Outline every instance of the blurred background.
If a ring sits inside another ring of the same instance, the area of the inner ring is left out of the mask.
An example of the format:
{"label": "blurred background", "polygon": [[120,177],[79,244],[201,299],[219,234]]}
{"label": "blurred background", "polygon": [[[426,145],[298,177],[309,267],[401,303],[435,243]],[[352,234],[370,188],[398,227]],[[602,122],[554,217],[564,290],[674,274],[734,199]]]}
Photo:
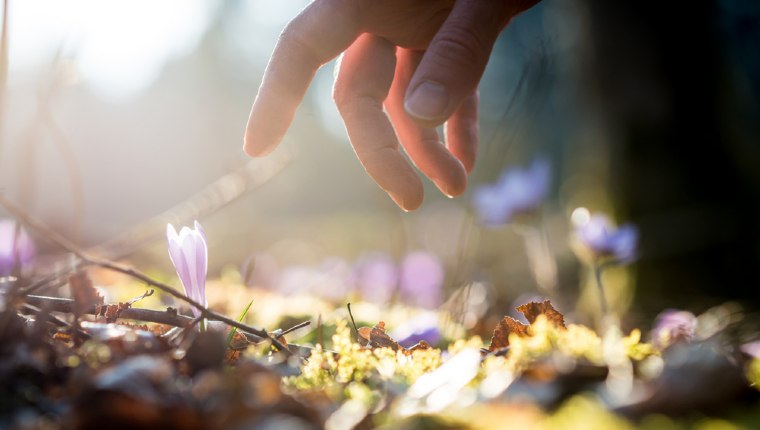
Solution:
{"label": "blurred background", "polygon": [[[653,8],[593,0],[546,0],[513,20],[498,41],[481,86],[481,151],[467,194],[455,199],[443,198],[427,180],[423,208],[413,213],[402,213],[369,178],[355,158],[331,97],[333,62],[320,70],[281,147],[269,158],[251,161],[241,152],[243,130],[266,63],[282,28],[308,2],[260,0],[215,1],[197,0],[130,1],[60,0],[4,0],[5,67],[0,122],[0,192],[81,246],[146,267],[171,271],[163,235],[166,221],[186,225],[199,218],[209,238],[211,277],[234,268],[247,283],[291,285],[333,295],[341,278],[356,277],[354,267],[377,256],[399,266],[414,254],[441,270],[442,301],[468,284],[500,313],[520,297],[549,294],[567,310],[576,305],[588,276],[569,247],[570,212],[580,206],[638,226],[641,233],[640,259],[628,269],[610,270],[608,284],[617,307],[649,314],[671,306],[698,311],[730,299],[754,309],[760,281],[760,85],[760,5],[752,2],[704,1]],[[542,219],[549,251],[543,270],[557,278],[548,289],[538,290],[527,255],[524,231],[507,226],[497,229],[481,227],[470,209],[473,189],[495,180],[504,168],[526,165],[539,154],[549,159],[553,169],[550,199],[544,204]],[[41,238],[36,238],[45,252],[56,252]]]}

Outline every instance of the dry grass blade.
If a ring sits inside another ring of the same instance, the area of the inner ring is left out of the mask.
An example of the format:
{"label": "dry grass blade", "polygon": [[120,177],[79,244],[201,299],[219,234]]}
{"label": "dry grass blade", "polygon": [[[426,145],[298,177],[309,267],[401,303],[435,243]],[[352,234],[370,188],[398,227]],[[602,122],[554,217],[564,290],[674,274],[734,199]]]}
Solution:
{"label": "dry grass blade", "polygon": [[107,256],[111,259],[117,260],[128,256],[147,244],[164,238],[164,233],[167,221],[177,224],[190,224],[192,220],[201,218],[218,210],[234,202],[243,196],[257,189],[270,181],[292,163],[296,156],[292,151],[278,152],[273,158],[265,160],[253,160],[214,181],[197,193],[181,203],[143,222],[134,228],[88,251],[93,254]]}

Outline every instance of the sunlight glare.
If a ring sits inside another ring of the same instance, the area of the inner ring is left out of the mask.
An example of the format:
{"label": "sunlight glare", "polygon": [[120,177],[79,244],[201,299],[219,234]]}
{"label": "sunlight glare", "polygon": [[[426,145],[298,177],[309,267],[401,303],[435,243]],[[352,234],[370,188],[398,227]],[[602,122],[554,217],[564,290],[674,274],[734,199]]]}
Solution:
{"label": "sunlight glare", "polygon": [[185,55],[195,49],[204,33],[217,3],[200,0],[168,0],[157,2],[146,0],[121,1],[73,0],[64,2],[53,0],[26,0],[12,2],[9,14],[9,50],[11,75],[16,74],[23,77],[28,71],[47,67],[59,56],[72,57],[85,83],[102,97],[121,100],[146,88],[157,79],[167,62]]}

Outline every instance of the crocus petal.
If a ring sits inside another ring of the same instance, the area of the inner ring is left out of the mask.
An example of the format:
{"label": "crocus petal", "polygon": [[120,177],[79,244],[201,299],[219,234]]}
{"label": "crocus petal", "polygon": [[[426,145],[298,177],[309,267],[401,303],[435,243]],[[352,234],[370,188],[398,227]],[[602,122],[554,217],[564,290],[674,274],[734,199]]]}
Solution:
{"label": "crocus petal", "polygon": [[[205,305],[201,295],[201,284],[205,284],[205,259],[202,250],[197,249],[204,243],[200,239],[200,235],[184,226],[180,233],[181,243],[181,251],[187,265],[186,270],[184,274],[187,293],[193,300]],[[193,307],[194,313],[199,311]]]}
{"label": "crocus petal", "polygon": [[177,233],[175,228],[170,224],[168,224],[167,229],[168,249],[171,260],[179,277],[185,291],[186,295],[190,296],[188,287],[190,285],[185,283],[188,279],[188,269],[186,259],[182,251],[182,243],[180,237]]}
{"label": "crocus petal", "polygon": [[207,244],[207,241],[205,231],[201,225],[196,219],[194,222],[195,229],[200,233],[202,237],[204,242]]}
{"label": "crocus petal", "polygon": [[167,239],[169,243],[176,242],[174,243],[179,242],[179,238],[176,230],[174,226],[170,223],[168,223],[166,232],[167,234]]}
{"label": "crocus petal", "polygon": [[196,238],[195,243],[196,247],[195,254],[196,261],[198,262],[196,274],[197,274],[198,297],[197,301],[207,307],[205,287],[206,283],[208,264],[208,247],[205,233],[199,223],[195,222],[196,227],[195,234]]}
{"label": "crocus petal", "polygon": [[[206,307],[205,289],[208,261],[208,253],[205,232],[196,220],[194,229],[183,227],[178,234],[171,224],[167,225],[167,235],[169,255],[174,265],[187,296]],[[198,309],[192,308],[193,314],[198,318],[201,313]]]}

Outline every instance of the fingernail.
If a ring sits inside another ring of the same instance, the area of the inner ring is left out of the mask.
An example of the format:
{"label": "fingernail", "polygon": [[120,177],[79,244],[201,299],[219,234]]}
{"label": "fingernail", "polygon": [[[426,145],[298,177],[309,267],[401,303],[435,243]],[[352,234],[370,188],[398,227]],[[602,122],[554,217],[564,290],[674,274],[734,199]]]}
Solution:
{"label": "fingernail", "polygon": [[444,113],[449,101],[449,96],[444,86],[438,83],[430,81],[424,81],[416,87],[409,97],[406,98],[405,105],[406,112],[417,118],[427,120],[432,120],[439,119]]}
{"label": "fingernail", "polygon": [[403,198],[392,193],[388,192],[389,197],[390,197],[399,208],[405,212],[410,212],[406,209]]}
{"label": "fingernail", "polygon": [[433,181],[437,187],[445,196],[449,198],[453,198],[453,194],[449,189],[448,184],[445,183],[436,179],[433,179]]}

